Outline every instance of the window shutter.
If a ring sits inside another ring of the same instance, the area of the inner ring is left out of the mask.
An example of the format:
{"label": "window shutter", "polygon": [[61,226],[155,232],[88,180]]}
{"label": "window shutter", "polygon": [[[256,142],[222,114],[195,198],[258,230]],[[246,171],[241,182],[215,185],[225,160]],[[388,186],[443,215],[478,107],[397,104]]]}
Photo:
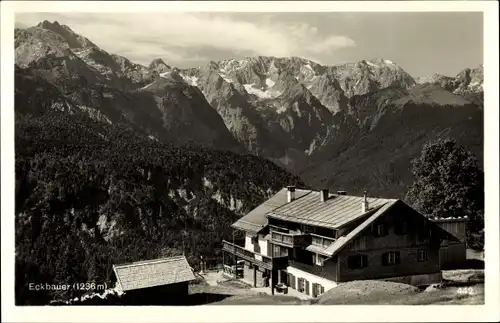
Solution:
{"label": "window shutter", "polygon": [[395,264],[399,264],[400,262],[400,252],[398,251],[399,252],[395,252]]}
{"label": "window shutter", "polygon": [[322,295],[325,291],[325,290],[324,286],[320,285],[320,292]]}
{"label": "window shutter", "polygon": [[309,288],[310,290],[309,282],[308,280],[304,280],[305,282],[305,293],[308,295],[310,295],[310,291]]}
{"label": "window shutter", "polygon": [[382,256],[382,265],[388,265],[388,253],[383,253]]}

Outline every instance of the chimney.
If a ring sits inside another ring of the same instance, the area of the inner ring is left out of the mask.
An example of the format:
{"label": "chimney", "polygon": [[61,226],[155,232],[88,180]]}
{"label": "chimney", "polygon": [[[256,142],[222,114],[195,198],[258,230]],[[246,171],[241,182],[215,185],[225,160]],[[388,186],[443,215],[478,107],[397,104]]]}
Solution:
{"label": "chimney", "polygon": [[288,186],[287,189],[288,190],[287,193],[287,201],[288,203],[294,200],[295,198],[295,186]]}
{"label": "chimney", "polygon": [[368,210],[369,209],[369,205],[367,199],[367,193],[365,190],[364,193],[362,204],[362,213],[366,213]]}
{"label": "chimney", "polygon": [[328,200],[329,196],[329,189],[321,189],[320,195],[321,201],[322,202],[324,202]]}
{"label": "chimney", "polygon": [[337,191],[337,195],[345,195],[348,193],[345,191]]}

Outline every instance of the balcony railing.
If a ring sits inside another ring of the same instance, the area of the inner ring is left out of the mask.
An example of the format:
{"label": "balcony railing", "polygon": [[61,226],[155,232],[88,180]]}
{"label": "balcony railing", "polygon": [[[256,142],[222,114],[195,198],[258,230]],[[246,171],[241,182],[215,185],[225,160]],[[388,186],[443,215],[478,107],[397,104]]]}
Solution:
{"label": "balcony railing", "polygon": [[335,242],[335,239],[322,236],[314,234],[311,234],[311,244],[317,246],[325,248],[329,246],[334,242]]}
{"label": "balcony railing", "polygon": [[270,257],[248,250],[243,247],[224,240],[223,241],[223,251],[233,254],[239,258],[250,262],[263,268],[271,270],[272,269],[285,269],[288,265],[288,257]]}
{"label": "balcony railing", "polygon": [[303,247],[309,245],[311,242],[310,234],[300,234],[284,233],[275,231],[271,231],[271,242],[277,244],[292,248],[297,247]]}

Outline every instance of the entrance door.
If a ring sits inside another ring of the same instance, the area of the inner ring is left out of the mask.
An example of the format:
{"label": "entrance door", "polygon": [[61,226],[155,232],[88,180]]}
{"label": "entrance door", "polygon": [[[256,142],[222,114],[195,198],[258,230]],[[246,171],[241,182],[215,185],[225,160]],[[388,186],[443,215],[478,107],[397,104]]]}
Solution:
{"label": "entrance door", "polygon": [[282,270],[281,271],[280,276],[281,280],[281,284],[282,283],[288,286],[288,276],[286,272]]}

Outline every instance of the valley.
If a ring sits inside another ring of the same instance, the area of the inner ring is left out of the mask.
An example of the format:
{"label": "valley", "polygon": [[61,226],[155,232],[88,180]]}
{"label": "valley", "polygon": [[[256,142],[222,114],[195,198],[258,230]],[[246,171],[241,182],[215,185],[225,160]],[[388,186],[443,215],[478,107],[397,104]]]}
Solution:
{"label": "valley", "polygon": [[[466,68],[455,77],[436,75],[422,79],[415,79],[394,62],[384,58],[327,66],[304,58],[261,56],[213,61],[198,67],[180,69],[157,57],[146,67],[102,49],[84,36],[57,22],[44,21],[33,27],[15,30],[16,266],[16,303],[41,305],[58,298],[73,298],[76,294],[47,293],[34,299],[26,288],[28,281],[54,281],[68,283],[83,281],[110,282],[113,264],[185,253],[190,263],[196,264],[199,255],[220,259],[221,241],[234,234],[230,224],[285,186],[329,188],[355,195],[368,190],[372,196],[403,198],[412,182],[411,163],[429,140],[450,137],[474,153],[482,164],[483,152],[483,67]],[[55,246],[49,253],[47,245]]]}

